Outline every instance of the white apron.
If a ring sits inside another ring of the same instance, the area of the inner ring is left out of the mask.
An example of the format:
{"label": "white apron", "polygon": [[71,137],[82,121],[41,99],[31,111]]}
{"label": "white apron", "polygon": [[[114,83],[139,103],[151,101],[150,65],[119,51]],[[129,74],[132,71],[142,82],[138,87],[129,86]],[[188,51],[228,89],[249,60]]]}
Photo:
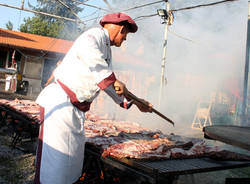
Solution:
{"label": "white apron", "polygon": [[48,184],[71,184],[78,180],[81,174],[84,155],[85,136],[84,135],[84,113],[72,105],[68,96],[59,84],[53,83],[44,89],[37,99],[37,103],[44,108],[44,121],[40,127],[39,144],[37,151],[37,158],[36,179],[35,183]]}

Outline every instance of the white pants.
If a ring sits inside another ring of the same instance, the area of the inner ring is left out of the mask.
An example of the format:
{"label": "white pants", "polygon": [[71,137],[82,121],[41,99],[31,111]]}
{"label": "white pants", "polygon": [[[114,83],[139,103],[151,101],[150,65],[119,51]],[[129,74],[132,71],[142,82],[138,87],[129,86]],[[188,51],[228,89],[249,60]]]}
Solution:
{"label": "white pants", "polygon": [[77,181],[81,174],[84,156],[84,147],[85,143],[84,128],[84,113],[72,105],[67,95],[63,90],[60,85],[53,83],[45,88],[37,98],[37,103],[44,108],[44,121],[40,128],[39,137],[39,142],[37,151],[35,183],[48,184],[71,184],[76,181]]}

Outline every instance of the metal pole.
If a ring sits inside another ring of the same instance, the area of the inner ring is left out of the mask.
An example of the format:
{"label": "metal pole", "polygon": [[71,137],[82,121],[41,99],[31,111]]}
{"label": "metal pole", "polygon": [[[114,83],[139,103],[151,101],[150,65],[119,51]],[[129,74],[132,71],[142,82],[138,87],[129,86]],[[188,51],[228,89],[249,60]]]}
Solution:
{"label": "metal pole", "polygon": [[250,122],[247,122],[247,117],[249,112],[248,111],[248,104],[248,98],[249,98],[248,94],[248,90],[249,74],[249,61],[250,43],[250,1],[248,1],[248,18],[247,35],[246,52],[245,64],[244,81],[243,101],[242,108],[242,120],[241,124],[245,123],[243,124],[246,126],[248,126]]}
{"label": "metal pole", "polygon": [[111,12],[115,11],[113,9],[107,0],[103,0],[104,2],[108,7]]}
{"label": "metal pole", "polygon": [[21,9],[24,9],[24,0],[22,0],[21,4],[22,2],[21,6]]}
{"label": "metal pole", "polygon": [[81,19],[70,7],[60,0],[55,0],[65,7],[75,16],[81,21]]}
{"label": "metal pole", "polygon": [[[165,24],[164,42],[163,47],[163,53],[162,60],[161,69],[161,73],[160,90],[159,100],[158,104],[159,102],[159,108],[162,100],[162,96],[164,95],[162,95],[165,83],[165,72],[166,56],[167,46],[168,30],[168,19],[167,22]],[[169,2],[166,2],[166,8],[168,14],[169,12],[170,6]]]}

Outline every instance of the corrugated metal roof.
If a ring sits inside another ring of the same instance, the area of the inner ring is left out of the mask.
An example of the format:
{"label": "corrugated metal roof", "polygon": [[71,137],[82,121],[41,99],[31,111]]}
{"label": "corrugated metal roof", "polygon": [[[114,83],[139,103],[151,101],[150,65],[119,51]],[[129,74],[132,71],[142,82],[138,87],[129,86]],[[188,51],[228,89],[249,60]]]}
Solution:
{"label": "corrugated metal roof", "polygon": [[0,28],[0,45],[8,47],[15,47],[31,49],[40,50],[44,51],[49,52],[63,53],[66,54],[68,50],[69,50],[73,43],[72,41],[65,40],[53,38],[51,37],[42,36],[33,34],[20,32],[3,29]]}

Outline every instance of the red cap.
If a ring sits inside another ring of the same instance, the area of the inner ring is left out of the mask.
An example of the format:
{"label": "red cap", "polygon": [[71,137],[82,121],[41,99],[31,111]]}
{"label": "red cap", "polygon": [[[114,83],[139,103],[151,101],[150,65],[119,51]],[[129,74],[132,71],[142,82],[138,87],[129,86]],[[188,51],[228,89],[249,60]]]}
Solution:
{"label": "red cap", "polygon": [[129,31],[133,33],[135,33],[136,32],[138,28],[135,22],[131,17],[124,13],[110,13],[112,14],[108,14],[103,17],[100,21],[100,25],[103,26],[105,25],[103,24],[109,23],[118,24],[124,22],[128,23],[129,27]]}

